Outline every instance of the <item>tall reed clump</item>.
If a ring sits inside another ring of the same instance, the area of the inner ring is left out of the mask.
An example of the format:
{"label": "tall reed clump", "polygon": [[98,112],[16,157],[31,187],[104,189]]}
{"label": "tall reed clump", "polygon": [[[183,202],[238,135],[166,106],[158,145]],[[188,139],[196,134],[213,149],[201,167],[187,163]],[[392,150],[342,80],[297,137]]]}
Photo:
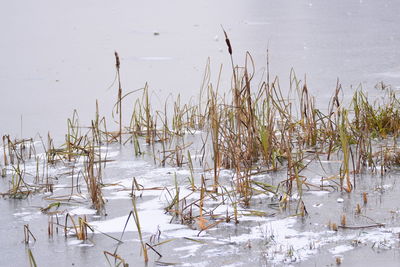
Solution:
{"label": "tall reed clump", "polygon": [[354,117],[353,122],[354,128],[357,132],[366,131],[371,135],[371,138],[386,138],[390,136],[396,137],[399,135],[400,125],[399,118],[400,120],[400,103],[395,92],[390,88],[386,88],[380,89],[384,95],[381,100],[378,100],[371,104],[364,92],[358,90],[354,94],[352,104],[354,111]]}
{"label": "tall reed clump", "polygon": [[[382,174],[392,165],[399,165],[400,161],[400,154],[397,148],[397,141],[400,129],[400,102],[395,92],[389,87],[382,85],[378,90],[382,92],[383,97],[371,103],[366,94],[362,90],[357,90],[354,94],[351,107],[354,111],[351,127],[353,133],[356,138],[357,142],[356,150],[357,154],[356,170],[359,174],[362,168],[368,167],[374,169],[380,165]],[[380,140],[385,140],[386,145],[376,145]]]}
{"label": "tall reed clump", "polygon": [[262,87],[262,91],[265,91],[265,98],[261,99],[261,103],[256,109],[258,121],[257,120],[258,130],[258,139],[260,143],[260,157],[264,165],[274,170],[278,170],[278,157],[280,153],[275,149],[277,141],[276,136],[276,117],[277,111],[274,106],[271,100],[272,96],[271,94],[274,87],[274,85],[270,86],[264,83]]}
{"label": "tall reed clump", "polygon": [[[296,184],[295,192],[301,195],[306,178],[300,174],[308,166],[304,159],[314,153],[314,160],[324,156],[330,161],[334,154],[343,162],[338,174],[341,189],[351,193],[355,185],[355,180],[351,181],[351,173],[361,173],[363,166],[376,166],[379,162],[383,167],[400,163],[400,154],[395,147],[400,127],[400,103],[394,91],[384,87],[385,99],[378,104],[371,104],[366,96],[360,91],[355,92],[351,106],[345,109],[341,100],[342,88],[338,81],[332,97],[329,103],[326,114],[319,109],[310,93],[307,83],[298,79],[292,70],[290,76],[289,98],[284,97],[278,79],[271,80],[269,76],[269,65],[267,69],[267,79],[256,89],[252,88],[252,80],[254,76],[254,64],[250,54],[246,54],[244,66],[240,68],[234,64],[232,45],[227,33],[223,29],[232,67],[232,103],[218,102],[219,96],[213,90],[209,90],[207,106],[208,118],[212,140],[214,182],[217,186],[219,168],[229,168],[235,171],[235,186],[243,204],[248,205],[252,194],[252,178],[255,168],[265,168],[269,171],[276,171],[282,167],[287,169],[288,178],[284,181],[286,192],[290,195],[294,194],[292,183]],[[378,139],[388,139],[392,139],[393,149],[386,146],[380,150],[376,145]],[[291,99],[293,91],[298,94]]]}
{"label": "tall reed clump", "polygon": [[105,202],[102,194],[101,187],[101,169],[99,166],[101,165],[101,161],[96,157],[94,144],[90,143],[87,149],[87,152],[85,164],[85,172],[84,177],[92,203],[95,209],[99,212],[103,210]]}
{"label": "tall reed clump", "polygon": [[122,144],[122,101],[122,89],[120,75],[120,59],[118,54],[115,50],[115,58],[116,62],[115,67],[116,65],[116,71],[118,86],[118,90],[117,109],[117,114],[119,114],[119,143]]}
{"label": "tall reed clump", "polygon": [[[255,114],[255,104],[251,92],[251,81],[254,75],[247,70],[251,66],[254,71],[254,63],[249,53],[246,54],[245,64],[245,68],[240,68],[234,65],[233,54],[231,43],[225,30],[224,31],[225,39],[230,57],[232,66],[233,77],[232,92],[232,106],[225,111],[228,116],[222,124],[224,127],[221,131],[220,138],[223,142],[223,146],[225,151],[225,163],[235,170],[236,178],[236,189],[240,194],[245,205],[248,205],[252,194],[251,185],[251,168],[254,162],[258,160],[257,137],[256,131],[257,128]],[[213,132],[219,131],[219,122],[217,126],[215,119],[210,123],[213,128]],[[211,106],[211,113],[215,118],[215,107]]]}
{"label": "tall reed clump", "polygon": [[151,114],[151,108],[150,101],[148,93],[148,86],[146,82],[143,93],[143,100],[144,106],[143,104],[145,116],[143,122],[144,120],[144,123],[146,131],[146,143],[149,144],[152,142],[153,138],[152,139],[153,127],[154,123]]}
{"label": "tall reed clump", "polygon": [[[351,151],[350,146],[351,142],[351,138],[350,134],[347,129],[349,128],[348,115],[347,110],[343,109],[342,108],[341,117],[341,121],[339,127],[339,132],[342,152],[343,154],[343,158],[341,171],[340,180],[341,189],[345,189],[348,193],[352,191],[352,185],[350,179],[350,156]],[[346,187],[343,187],[343,181],[347,182],[346,183]]]}
{"label": "tall reed clump", "polygon": [[317,125],[317,111],[315,107],[314,100],[315,99],[309,96],[308,88],[306,84],[304,84],[302,89],[300,93],[300,119],[299,124],[300,122],[301,131],[304,135],[302,138],[305,145],[309,147],[315,147],[317,144],[317,139],[319,135]]}
{"label": "tall reed clump", "polygon": [[[233,77],[232,88],[232,104],[219,104],[224,109],[219,112],[218,123],[215,123],[216,119],[210,120],[213,136],[219,136],[213,139],[214,154],[216,154],[215,147],[222,156],[222,166],[234,169],[236,177],[236,190],[239,194],[244,205],[248,207],[252,194],[254,168],[265,167],[269,170],[278,170],[280,165],[287,161],[288,177],[286,185],[288,192],[292,194],[291,185],[293,180],[296,180],[298,191],[301,192],[302,183],[299,174],[303,157],[301,152],[303,144],[307,146],[316,146],[318,138],[317,120],[313,100],[308,94],[308,90],[306,84],[300,90],[300,82],[292,73],[293,88],[300,92],[301,119],[297,120],[292,110],[293,104],[282,96],[278,78],[270,83],[269,78],[258,89],[252,90],[252,82],[255,71],[255,64],[250,54],[246,53],[244,67],[239,67],[234,65],[231,43],[226,32],[224,31],[232,66]],[[211,100],[209,108],[209,118],[215,117],[215,101]],[[215,100],[217,98],[211,94]]]}
{"label": "tall reed clump", "polygon": [[77,147],[79,147],[79,144],[81,140],[81,137],[79,133],[79,125],[78,114],[76,110],[74,110],[72,118],[67,120],[67,133],[65,139],[66,152],[68,161],[71,162],[72,159],[76,153]]}
{"label": "tall reed clump", "polygon": [[217,99],[217,94],[213,91],[211,85],[210,87],[209,95],[208,113],[211,129],[212,146],[213,152],[213,164],[214,178],[213,189],[216,193],[219,183],[218,181],[219,179],[219,174],[221,166],[221,159],[222,155],[220,143],[220,136],[221,128],[220,130],[221,122],[220,107],[218,106]]}

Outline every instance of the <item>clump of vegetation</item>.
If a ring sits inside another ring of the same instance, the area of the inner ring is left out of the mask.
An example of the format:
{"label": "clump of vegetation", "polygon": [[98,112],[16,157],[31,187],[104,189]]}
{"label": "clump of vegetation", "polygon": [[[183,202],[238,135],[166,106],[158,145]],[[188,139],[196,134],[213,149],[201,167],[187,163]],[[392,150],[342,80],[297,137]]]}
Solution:
{"label": "clump of vegetation", "polygon": [[[150,154],[156,165],[165,166],[187,167],[190,172],[189,183],[190,195],[182,194],[176,178],[172,190],[167,189],[169,203],[164,210],[173,216],[173,221],[188,225],[201,233],[223,222],[239,222],[238,214],[262,216],[270,216],[266,211],[251,210],[253,196],[260,194],[272,195],[275,201],[270,206],[278,211],[286,210],[295,202],[295,216],[307,217],[307,208],[302,198],[304,190],[313,189],[327,190],[325,185],[311,184],[304,173],[310,164],[335,159],[340,161],[341,165],[335,176],[325,177],[333,189],[351,193],[356,187],[354,175],[364,172],[376,172],[379,168],[382,175],[391,168],[400,164],[400,155],[397,143],[400,131],[400,102],[395,92],[389,87],[381,84],[380,89],[384,95],[381,100],[371,102],[365,92],[359,89],[355,92],[350,105],[346,106],[341,98],[342,90],[339,81],[327,107],[320,110],[311,94],[306,82],[300,80],[291,70],[288,97],[284,97],[278,77],[271,79],[268,65],[265,79],[258,86],[254,87],[255,65],[250,53],[246,53],[243,66],[236,65],[231,41],[224,30],[232,71],[232,85],[228,94],[219,92],[220,74],[215,87],[210,81],[210,66],[208,62],[198,103],[181,104],[180,96],[171,104],[167,100],[162,111],[153,109],[147,83],[143,88],[123,94],[120,76],[120,56],[115,52],[116,66],[117,100],[114,107],[118,131],[108,131],[105,117],[100,117],[97,101],[95,117],[88,127],[81,127],[76,110],[68,121],[64,144],[56,147],[49,133],[47,142],[41,141],[45,156],[39,156],[33,139],[12,140],[8,134],[2,137],[2,154],[1,177],[9,179],[10,189],[0,195],[12,198],[23,198],[38,192],[53,192],[53,186],[59,178],[49,174],[49,168],[60,166],[70,168],[71,192],[69,196],[53,196],[45,199],[51,202],[42,212],[52,216],[59,214],[49,209],[71,202],[78,197],[89,201],[99,214],[104,213],[106,203],[103,196],[103,171],[108,161],[101,148],[114,143],[122,145],[132,142],[135,158]],[[85,218],[78,217],[78,224],[68,213],[65,217],[65,235],[72,230],[79,240],[87,240],[87,229],[94,231]],[[133,208],[131,214],[138,230],[144,261],[148,262],[148,248],[155,249],[143,239],[134,192],[146,189],[135,180],[132,186]],[[271,185],[258,178],[262,173],[285,173],[277,185]],[[129,97],[142,92],[131,104],[134,111],[128,116],[123,116],[123,106],[128,104]],[[329,223],[329,228],[336,232],[339,228],[352,229],[343,214],[340,224]],[[105,251],[105,256],[125,266],[125,260],[119,255]],[[214,214],[214,210],[220,205],[230,205],[225,214]],[[200,143],[200,157],[193,161],[191,150]],[[25,164],[31,162],[36,164],[36,173],[25,172]],[[230,170],[230,179],[220,177],[222,170]],[[206,201],[215,201],[216,207],[206,207]],[[53,220],[49,224],[49,235],[53,234]],[[128,127],[123,125],[123,118],[130,118]],[[199,196],[195,201],[189,201],[189,196]],[[26,227],[26,240],[32,234]],[[361,214],[361,207],[357,205],[356,214]],[[196,131],[202,133],[190,141]],[[86,194],[80,189],[86,185]],[[367,204],[366,193],[362,201]],[[79,183],[79,177],[83,177],[83,182]],[[68,227],[68,219],[73,225]],[[30,258],[34,265],[32,252]],[[375,223],[372,227],[381,226]]]}

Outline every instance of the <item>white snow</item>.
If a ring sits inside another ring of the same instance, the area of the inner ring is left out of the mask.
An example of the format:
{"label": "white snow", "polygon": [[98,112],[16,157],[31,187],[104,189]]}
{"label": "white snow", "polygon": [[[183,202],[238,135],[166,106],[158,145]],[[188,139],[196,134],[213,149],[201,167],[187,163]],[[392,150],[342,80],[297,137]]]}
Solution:
{"label": "white snow", "polygon": [[353,249],[354,247],[350,245],[341,245],[337,246],[331,249],[329,249],[329,252],[335,255],[340,254],[341,254],[348,251]]}

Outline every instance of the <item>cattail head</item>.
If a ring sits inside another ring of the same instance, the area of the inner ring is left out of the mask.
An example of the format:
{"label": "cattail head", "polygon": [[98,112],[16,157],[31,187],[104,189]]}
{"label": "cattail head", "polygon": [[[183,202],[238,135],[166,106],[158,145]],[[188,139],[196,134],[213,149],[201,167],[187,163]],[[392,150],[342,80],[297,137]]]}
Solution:
{"label": "cattail head", "polygon": [[303,201],[302,200],[300,207],[300,215],[301,217],[305,217],[307,214],[308,216],[308,214],[307,210]]}
{"label": "cattail head", "polygon": [[360,204],[357,204],[355,213],[357,214],[361,214],[361,208]]}
{"label": "cattail head", "polygon": [[341,217],[341,224],[342,226],[346,226],[346,216],[344,213]]}
{"label": "cattail head", "polygon": [[120,67],[120,61],[118,53],[115,51],[114,55],[115,53],[116,64],[116,68],[119,69]]}
{"label": "cattail head", "polygon": [[368,201],[367,194],[366,192],[363,192],[363,200],[364,204],[367,204]]}
{"label": "cattail head", "polygon": [[225,41],[227,45],[229,54],[232,55],[232,47],[230,43],[230,41],[226,32],[224,29],[225,28],[222,28],[225,36]]}

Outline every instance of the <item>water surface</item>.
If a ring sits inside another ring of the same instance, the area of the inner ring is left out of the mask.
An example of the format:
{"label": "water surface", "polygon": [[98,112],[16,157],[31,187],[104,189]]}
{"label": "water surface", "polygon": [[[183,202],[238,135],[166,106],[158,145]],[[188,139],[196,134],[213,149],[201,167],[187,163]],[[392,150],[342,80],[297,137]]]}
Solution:
{"label": "water surface", "polygon": [[40,0],[33,2],[3,2],[0,9],[0,28],[3,40],[0,44],[0,134],[32,136],[39,132],[44,135],[49,131],[57,136],[65,131],[65,120],[77,109],[83,121],[87,122],[94,115],[95,99],[99,100],[102,114],[109,114],[116,97],[116,86],[108,89],[115,77],[114,64],[114,50],[118,51],[121,57],[123,88],[127,91],[139,88],[147,82],[155,93],[152,97],[155,103],[161,104],[169,94],[181,94],[184,100],[197,97],[207,59],[211,57],[213,81],[217,80],[219,65],[223,64],[226,71],[221,86],[221,90],[230,90],[229,60],[224,41],[221,25],[227,30],[233,46],[235,63],[242,65],[245,52],[249,51],[255,60],[257,73],[262,73],[266,63],[266,51],[269,47],[271,74],[280,76],[282,83],[286,88],[290,70],[294,68],[301,79],[307,73],[307,82],[311,90],[324,104],[336,85],[336,79],[340,78],[346,93],[361,83],[366,88],[371,88],[381,80],[395,87],[400,86],[400,33],[397,28],[400,23],[400,7],[397,1],[347,0],[301,1],[288,0],[278,1],[252,1],[232,0],[209,1],[154,0],[143,3],[138,1],[56,1]]}

